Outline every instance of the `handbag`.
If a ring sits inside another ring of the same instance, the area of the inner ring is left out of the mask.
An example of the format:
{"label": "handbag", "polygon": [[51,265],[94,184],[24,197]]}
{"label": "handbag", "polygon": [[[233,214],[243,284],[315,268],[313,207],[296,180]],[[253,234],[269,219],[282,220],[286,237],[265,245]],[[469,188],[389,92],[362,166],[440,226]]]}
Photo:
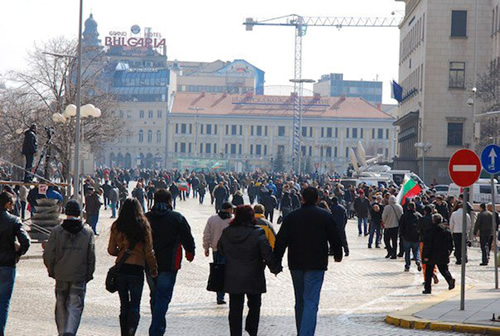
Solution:
{"label": "handbag", "polygon": [[126,249],[125,253],[119,261],[113,266],[109,268],[106,278],[105,283],[106,290],[110,292],[110,293],[114,293],[118,290],[117,279],[119,272],[121,266],[123,265],[130,255],[135,246],[135,244]]}
{"label": "handbag", "polygon": [[207,286],[207,291],[218,292],[223,292],[224,288],[225,265],[225,264],[221,263],[217,258],[213,263],[210,263],[210,269],[208,281]]}

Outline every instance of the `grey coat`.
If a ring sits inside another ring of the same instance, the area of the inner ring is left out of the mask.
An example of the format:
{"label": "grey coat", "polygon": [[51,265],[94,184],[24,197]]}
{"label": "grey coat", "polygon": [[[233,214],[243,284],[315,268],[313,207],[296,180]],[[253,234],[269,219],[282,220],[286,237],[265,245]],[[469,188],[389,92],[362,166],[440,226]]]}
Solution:
{"label": "grey coat", "polygon": [[394,228],[399,227],[399,219],[400,221],[402,214],[403,216],[403,211],[402,206],[396,203],[396,198],[392,195],[389,200],[389,205],[385,206],[382,214],[382,219],[384,223],[384,227],[387,228]]}

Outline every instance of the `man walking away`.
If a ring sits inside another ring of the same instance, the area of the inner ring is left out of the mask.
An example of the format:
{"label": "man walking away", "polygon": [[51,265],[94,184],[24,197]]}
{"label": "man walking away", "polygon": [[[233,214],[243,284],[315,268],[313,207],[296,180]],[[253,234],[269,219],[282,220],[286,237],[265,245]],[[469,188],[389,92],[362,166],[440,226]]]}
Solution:
{"label": "man walking away", "polygon": [[313,336],[315,332],[321,289],[324,277],[328,265],[329,243],[336,262],[340,262],[342,258],[342,244],[340,234],[331,214],[327,211],[316,206],[319,199],[319,194],[317,189],[313,187],[308,187],[302,190],[302,207],[286,216],[277,237],[275,248],[275,254],[280,262],[288,247],[288,265],[290,269],[295,292],[295,316],[297,333],[302,336]]}
{"label": "man walking away", "polygon": [[[462,246],[463,212],[463,204],[459,202],[458,209],[454,212],[453,212],[450,218],[450,229],[453,236],[454,245],[456,261],[457,266],[463,262],[467,263],[467,254],[464,256],[462,256]],[[469,214],[466,214],[466,232],[469,232],[469,228],[471,227],[471,220]]]}
{"label": "man walking away", "polygon": [[426,270],[424,294],[431,294],[431,280],[433,277],[434,266],[435,268],[436,264],[440,272],[445,278],[449,285],[449,290],[452,290],[455,286],[455,281],[448,269],[449,257],[453,249],[453,239],[450,230],[445,227],[442,223],[442,216],[436,213],[432,218],[433,224],[432,228],[428,230],[424,239],[423,261],[427,264]]}
{"label": "man walking away", "polygon": [[386,258],[397,259],[397,245],[399,225],[399,221],[403,213],[403,209],[400,205],[396,203],[396,197],[392,195],[389,198],[388,205],[384,207],[382,215],[382,219],[385,225],[384,240],[388,253],[387,252]]}
{"label": "man walking away", "polygon": [[102,204],[99,199],[99,195],[95,192],[93,187],[89,187],[85,199],[85,206],[87,219],[86,223],[90,225],[95,235],[98,235],[97,230],[97,226],[99,218],[99,211]]}
{"label": "man walking away", "polygon": [[490,248],[493,240],[492,221],[493,217],[492,213],[487,210],[485,203],[480,203],[480,212],[476,220],[474,228],[474,235],[479,236],[480,240],[480,244],[482,255],[482,261],[480,266],[484,266],[488,265],[489,260]]}
{"label": "man walking away", "polygon": [[[209,249],[212,248],[213,257],[213,261],[216,263],[225,264],[225,257],[219,254],[217,249],[218,243],[224,229],[227,228],[232,217],[233,209],[233,204],[227,202],[222,205],[221,210],[217,214],[212,216],[208,219],[204,230],[203,237],[203,247],[205,252],[205,256],[208,257],[209,255]],[[225,304],[225,292],[217,292],[217,304]]]}
{"label": "man walking away", "polygon": [[193,261],[195,252],[195,244],[189,224],[183,215],[177,212],[172,210],[172,196],[168,190],[160,189],[154,193],[154,205],[151,211],[146,214],[152,229],[153,245],[158,265],[158,275],[155,281],[148,275],[148,285],[150,286],[151,294],[152,321],[149,331],[149,336],[155,336],[164,335],[166,331],[166,315],[172,297],[178,271],[181,267],[182,253],[182,247],[186,252],[186,258],[189,262]]}
{"label": "man walking away", "polygon": [[224,203],[229,194],[222,181],[218,184],[218,185],[213,191],[213,195],[215,199],[215,208],[216,212],[220,212],[222,204]]}
{"label": "man walking away", "polygon": [[411,251],[416,262],[417,268],[419,272],[422,270],[420,259],[419,246],[419,233],[418,229],[420,220],[422,216],[416,211],[416,207],[415,203],[411,202],[408,205],[408,211],[402,215],[400,222],[400,230],[403,241],[405,256],[405,267],[404,271],[407,272],[409,271],[411,263],[410,251]]}
{"label": "man walking away", "polygon": [[[16,264],[19,260],[20,256],[26,253],[30,245],[30,239],[23,227],[22,223],[19,218],[10,214],[14,206],[14,200],[13,195],[3,191],[0,195],[0,336],[4,336],[4,332],[7,320],[10,301],[14,287],[16,272]],[[15,243],[17,238],[18,244]]]}
{"label": "man walking away", "polygon": [[108,202],[109,200],[109,205],[112,211],[112,215],[111,218],[116,218],[116,211],[118,206],[119,194],[119,190],[117,189],[113,181],[113,183],[111,183],[111,187],[109,191],[109,197]]}
{"label": "man walking away", "polygon": [[45,247],[43,255],[44,263],[47,268],[49,276],[56,280],[56,301],[55,318],[59,336],[65,336],[76,335],[82,316],[86,291],[86,284],[93,279],[96,258],[95,253],[94,234],[91,228],[83,224],[79,218],[81,211],[79,203],[71,199],[67,204],[65,210],[67,217],[62,224],[54,228]]}
{"label": "man walking away", "polygon": [[[370,205],[369,200],[366,198],[363,190],[359,190],[359,197],[356,198],[353,205],[356,215],[358,219],[358,236],[361,236],[363,233],[366,237],[369,234],[367,229],[368,213],[369,215]],[[363,223],[363,228],[361,227]]]}
{"label": "man walking away", "polygon": [[264,206],[260,204],[256,204],[253,208],[255,213],[256,225],[263,229],[265,233],[267,239],[272,249],[274,249],[275,246],[276,234],[272,226],[272,223],[266,219],[264,214],[265,212],[265,208]]}
{"label": "man walking away", "polygon": [[344,206],[339,203],[338,198],[339,197],[335,196],[331,199],[332,203],[331,212],[338,229],[341,236],[342,244],[344,250],[344,254],[346,257],[349,256],[349,248],[345,230],[346,225],[348,220],[347,217],[347,212]]}
{"label": "man walking away", "polygon": [[274,210],[277,204],[277,202],[276,198],[273,194],[273,190],[269,190],[267,194],[263,198],[262,202],[265,209],[265,218],[269,220],[272,224],[273,220]]}

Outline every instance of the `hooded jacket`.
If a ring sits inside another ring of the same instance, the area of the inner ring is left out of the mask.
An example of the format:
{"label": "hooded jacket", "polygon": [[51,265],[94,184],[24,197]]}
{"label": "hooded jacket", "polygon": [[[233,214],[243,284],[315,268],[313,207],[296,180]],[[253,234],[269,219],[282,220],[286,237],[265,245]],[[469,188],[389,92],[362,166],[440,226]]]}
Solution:
{"label": "hooded jacket", "polygon": [[96,261],[95,250],[94,234],[92,230],[88,225],[84,225],[80,219],[65,219],[62,224],[54,228],[51,233],[43,254],[44,263],[47,268],[49,276],[57,280],[69,282],[87,282],[93,279],[93,275]]}
{"label": "hooded jacket", "polygon": [[223,231],[222,235],[219,242],[218,250],[226,259],[224,283],[224,292],[231,294],[260,294],[266,292],[266,283],[264,271],[266,263],[272,272],[277,273],[281,269],[277,262],[263,230],[258,227],[248,223],[248,225],[231,225]]}
{"label": "hooded jacket", "polygon": [[424,239],[423,256],[424,260],[428,259],[427,263],[440,265],[441,264],[449,264],[449,256],[453,250],[453,239],[450,230],[442,224],[434,224],[426,233]]}
{"label": "hooded jacket", "polygon": [[181,268],[182,252],[182,247],[188,253],[195,254],[195,244],[194,239],[191,233],[191,229],[187,221],[183,215],[178,212],[172,210],[171,207],[164,203],[155,203],[151,211],[146,214],[152,229],[153,247],[158,265],[158,272],[167,272],[176,271]]}
{"label": "hooded jacket", "polygon": [[207,252],[211,247],[213,251],[217,251],[217,246],[220,238],[224,229],[228,227],[231,219],[231,214],[227,212],[221,211],[217,214],[212,216],[208,219],[204,230],[203,237],[203,248]]}
{"label": "hooded jacket", "polygon": [[382,215],[382,219],[384,223],[384,226],[386,229],[399,227],[399,222],[403,214],[403,210],[400,204],[396,204],[396,196],[390,196],[387,207],[385,205]]}

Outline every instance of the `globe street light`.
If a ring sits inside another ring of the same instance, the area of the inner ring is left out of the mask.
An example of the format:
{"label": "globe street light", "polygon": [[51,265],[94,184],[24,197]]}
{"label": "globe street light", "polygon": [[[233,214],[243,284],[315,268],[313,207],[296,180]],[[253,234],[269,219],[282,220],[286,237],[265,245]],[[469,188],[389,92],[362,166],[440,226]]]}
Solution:
{"label": "globe street light", "polygon": [[428,150],[432,147],[432,144],[430,143],[418,142],[419,143],[415,143],[414,146],[417,149],[421,149],[422,151],[422,179],[425,184],[425,155]]}

